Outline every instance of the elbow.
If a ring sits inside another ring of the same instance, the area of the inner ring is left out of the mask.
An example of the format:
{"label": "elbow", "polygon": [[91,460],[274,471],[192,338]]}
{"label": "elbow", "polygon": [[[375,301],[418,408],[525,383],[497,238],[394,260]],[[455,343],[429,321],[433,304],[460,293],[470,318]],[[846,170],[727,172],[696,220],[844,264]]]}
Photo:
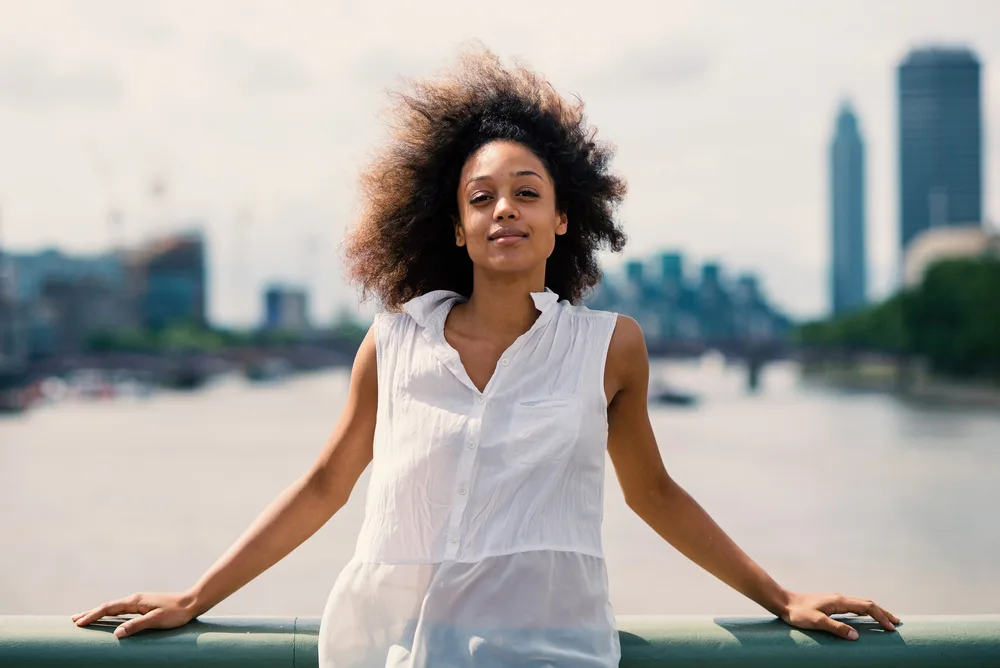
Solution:
{"label": "elbow", "polygon": [[669,509],[674,504],[677,497],[677,486],[668,476],[666,479],[657,481],[625,491],[624,495],[627,506],[640,517],[645,517],[658,514]]}
{"label": "elbow", "polygon": [[343,507],[348,501],[351,489],[345,490],[343,485],[339,484],[338,481],[321,469],[317,469],[311,472],[305,477],[303,485],[306,490],[320,501],[324,507],[329,508],[332,514]]}

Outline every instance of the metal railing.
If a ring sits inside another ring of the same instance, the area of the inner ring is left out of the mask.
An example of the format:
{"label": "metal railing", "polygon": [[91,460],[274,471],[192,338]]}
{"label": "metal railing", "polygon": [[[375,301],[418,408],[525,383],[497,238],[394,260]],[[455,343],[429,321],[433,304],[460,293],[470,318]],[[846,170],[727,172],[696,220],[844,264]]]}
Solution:
{"label": "metal railing", "polygon": [[[799,631],[771,618],[651,617],[622,617],[618,619],[622,651],[621,668],[650,668],[791,666],[872,668],[903,667],[1000,667],[1000,615],[982,616],[906,616],[896,632],[884,632],[869,618],[845,618],[860,634],[858,641],[846,641],[825,634]],[[66,617],[40,616],[0,616],[0,666],[13,668],[58,665],[115,667],[120,666],[197,666],[206,668],[283,666],[309,668],[317,666],[318,618],[205,618],[175,630],[146,632],[120,641],[111,634],[118,622],[104,621],[87,628],[78,628]]]}

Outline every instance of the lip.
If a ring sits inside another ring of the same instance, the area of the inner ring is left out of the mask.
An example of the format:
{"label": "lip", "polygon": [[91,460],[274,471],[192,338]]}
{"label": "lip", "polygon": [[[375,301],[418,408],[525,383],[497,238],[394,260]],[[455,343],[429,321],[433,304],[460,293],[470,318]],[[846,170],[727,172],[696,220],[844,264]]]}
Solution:
{"label": "lip", "polygon": [[527,238],[528,234],[524,231],[514,227],[501,227],[492,232],[487,239],[496,244],[505,246],[514,245]]}

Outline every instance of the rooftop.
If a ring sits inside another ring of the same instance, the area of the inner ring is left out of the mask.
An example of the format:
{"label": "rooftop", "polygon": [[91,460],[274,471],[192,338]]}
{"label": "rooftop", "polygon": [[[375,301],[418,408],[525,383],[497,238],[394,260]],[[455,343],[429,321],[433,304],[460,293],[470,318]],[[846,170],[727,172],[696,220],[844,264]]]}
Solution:
{"label": "rooftop", "polygon": [[901,66],[906,66],[979,65],[980,61],[978,57],[970,47],[961,46],[929,45],[911,50],[902,61]]}

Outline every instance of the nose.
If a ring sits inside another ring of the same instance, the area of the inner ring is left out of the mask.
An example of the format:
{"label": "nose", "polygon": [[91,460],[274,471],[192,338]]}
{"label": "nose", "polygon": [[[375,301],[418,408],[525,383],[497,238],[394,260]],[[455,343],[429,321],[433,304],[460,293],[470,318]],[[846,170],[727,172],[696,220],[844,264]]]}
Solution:
{"label": "nose", "polygon": [[510,199],[506,197],[501,197],[496,200],[496,204],[494,212],[494,218],[496,221],[509,220],[516,220],[519,215],[517,209],[512,203]]}

